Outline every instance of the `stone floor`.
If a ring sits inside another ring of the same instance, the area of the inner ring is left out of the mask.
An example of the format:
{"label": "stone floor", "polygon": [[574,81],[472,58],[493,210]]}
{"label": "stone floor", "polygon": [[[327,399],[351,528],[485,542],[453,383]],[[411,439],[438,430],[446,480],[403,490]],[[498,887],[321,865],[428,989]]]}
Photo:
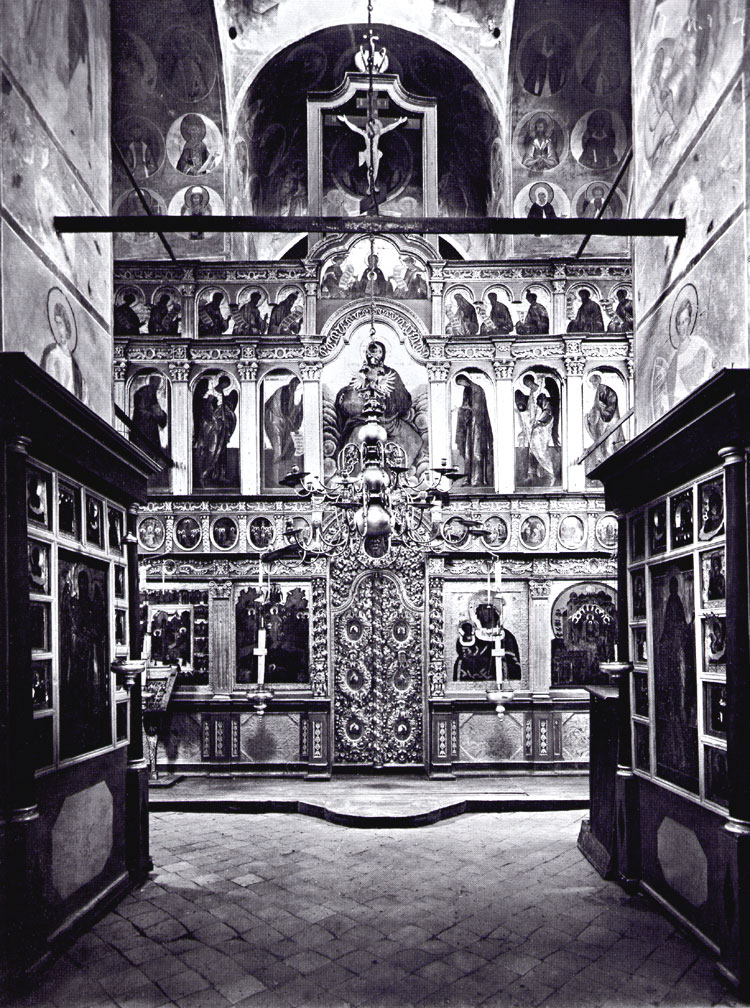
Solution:
{"label": "stone floor", "polygon": [[152,815],[152,853],[157,867],[148,883],[108,915],[51,968],[28,997],[13,1004],[30,1008],[160,1008],[218,1008],[229,1005],[251,1008],[461,1006],[625,1006],[660,1005],[683,1008],[739,1004],[715,977],[712,963],[644,899],[628,897],[616,884],[603,882],[576,849],[580,810],[466,815],[421,828],[358,830],[291,814],[235,815],[159,812]]}

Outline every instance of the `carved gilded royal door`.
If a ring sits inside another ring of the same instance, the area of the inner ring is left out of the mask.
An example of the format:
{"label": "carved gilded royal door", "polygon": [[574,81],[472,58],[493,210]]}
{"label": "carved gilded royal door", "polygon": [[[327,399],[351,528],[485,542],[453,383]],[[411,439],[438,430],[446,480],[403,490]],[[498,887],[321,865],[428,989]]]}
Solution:
{"label": "carved gilded royal door", "polygon": [[359,574],[350,580],[339,564],[334,564],[332,572],[333,597],[342,604],[333,608],[335,745],[335,764],[380,767],[423,765],[423,720],[424,712],[422,607],[415,604],[414,595],[423,590],[423,574],[418,575],[418,586],[410,578],[409,591],[405,590],[405,579],[390,570],[374,570]]}

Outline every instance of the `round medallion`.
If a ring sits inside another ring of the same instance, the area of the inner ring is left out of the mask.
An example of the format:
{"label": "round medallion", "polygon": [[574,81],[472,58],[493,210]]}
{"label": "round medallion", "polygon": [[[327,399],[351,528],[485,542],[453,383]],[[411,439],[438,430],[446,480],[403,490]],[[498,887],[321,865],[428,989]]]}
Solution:
{"label": "round medallion", "polygon": [[469,534],[467,527],[460,517],[452,517],[443,523],[441,531],[443,538],[449,545],[456,547],[463,545],[467,539]]}
{"label": "round medallion", "polygon": [[566,515],[560,522],[558,532],[558,536],[561,546],[566,549],[577,549],[584,543],[585,535],[585,529],[584,524],[581,518],[575,515]]}
{"label": "round medallion", "polygon": [[360,641],[364,634],[364,628],[362,623],[358,617],[354,616],[349,616],[344,625],[344,630],[347,637],[351,642],[356,643]]}
{"label": "round medallion", "polygon": [[361,722],[357,717],[352,715],[347,721],[345,727],[345,731],[348,737],[353,741],[357,741],[363,736],[363,726]]}
{"label": "round medallion", "polygon": [[492,516],[487,519],[485,523],[488,533],[485,537],[485,544],[490,548],[498,548],[505,544],[508,538],[508,527],[506,522],[501,516]]}
{"label": "round medallion", "polygon": [[527,547],[533,549],[539,548],[544,542],[547,536],[547,529],[544,520],[537,516],[533,515],[526,518],[521,525],[520,536],[522,543]]}
{"label": "round medallion", "polygon": [[201,541],[202,535],[200,523],[194,518],[189,516],[179,519],[175,526],[175,538],[178,544],[182,549],[189,550],[195,549]]}
{"label": "round medallion", "polygon": [[408,690],[411,684],[412,680],[411,676],[405,664],[399,663],[396,668],[393,675],[392,682],[394,687],[401,692],[404,692]]}
{"label": "round medallion", "polygon": [[411,734],[412,728],[410,722],[405,716],[401,716],[396,721],[394,725],[394,733],[397,739],[401,742],[405,742]]}
{"label": "round medallion", "polygon": [[363,688],[365,681],[365,676],[361,669],[361,668],[355,666],[349,669],[346,674],[346,681],[351,690],[357,692]]}
{"label": "round medallion", "polygon": [[608,514],[600,517],[597,522],[595,532],[596,538],[599,544],[606,550],[613,550],[617,547],[618,529],[617,519],[614,515]]}
{"label": "round medallion", "polygon": [[233,518],[227,517],[220,517],[214,521],[211,532],[214,544],[220,549],[230,549],[236,544],[238,537],[238,527],[236,522]]}
{"label": "round medallion", "polygon": [[155,550],[159,548],[163,545],[165,538],[165,527],[162,519],[155,517],[146,517],[140,523],[138,529],[138,538],[141,545],[148,550]]}
{"label": "round medallion", "polygon": [[411,634],[408,621],[404,617],[399,617],[393,622],[391,629],[392,636],[397,643],[402,644],[409,640]]}
{"label": "round medallion", "polygon": [[248,525],[248,538],[251,545],[261,551],[267,549],[272,543],[274,539],[274,530],[272,522],[266,517],[259,516],[252,519]]}

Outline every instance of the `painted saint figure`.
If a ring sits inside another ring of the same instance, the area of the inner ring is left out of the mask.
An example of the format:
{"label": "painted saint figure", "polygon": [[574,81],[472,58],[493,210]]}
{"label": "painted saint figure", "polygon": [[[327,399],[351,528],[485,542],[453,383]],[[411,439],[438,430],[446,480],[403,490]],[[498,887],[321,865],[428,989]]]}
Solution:
{"label": "painted saint figure", "polygon": [[150,445],[160,448],[161,444],[160,431],[166,428],[168,417],[159,400],[158,394],[162,383],[162,377],[157,374],[153,374],[148,377],[148,382],[137,389],[133,397],[132,426],[129,431],[129,437],[131,441],[138,441],[143,439]]}
{"label": "painted saint figure", "polygon": [[[471,615],[472,619],[461,622],[456,643],[457,657],[454,664],[453,681],[495,681],[499,679],[521,680],[520,652],[516,638],[507,628],[501,628],[501,616],[495,604],[490,601],[477,604]],[[498,676],[495,648],[498,644],[505,653],[502,659],[502,673]]]}
{"label": "painted saint figure", "polygon": [[530,190],[530,195],[531,203],[527,215],[527,219],[534,219],[557,218],[557,214],[553,205],[554,193],[553,189],[545,183],[541,183]]}
{"label": "painted saint figure", "polygon": [[567,332],[604,332],[604,325],[602,313],[598,304],[591,299],[591,292],[583,287],[579,292],[581,303],[574,319],[568,324]]}
{"label": "painted saint figure", "polygon": [[206,125],[199,115],[189,112],[183,119],[180,125],[180,132],[185,141],[184,145],[176,166],[177,170],[187,175],[199,175],[206,174],[212,170],[216,161],[216,155],[210,153],[204,141],[206,134]]}
{"label": "painted saint figure", "polygon": [[412,408],[412,398],[396,369],[385,364],[386,350],[384,344],[378,341],[372,341],[367,345],[363,365],[350,382],[337,393],[334,405],[337,420],[338,436],[337,451],[355,439],[357,431],[367,420],[364,414],[365,401],[374,393],[382,398],[383,412],[378,419],[388,432],[388,439],[400,445],[406,454],[409,465],[413,465],[423,448],[422,435],[411,418]]}
{"label": "painted saint figure", "polygon": [[152,306],[149,317],[148,330],[149,334],[166,334],[170,335],[177,334],[179,330],[180,314],[180,309],[177,303],[172,304],[168,293],[162,293],[156,303]]}
{"label": "painted saint figure", "polygon": [[[194,186],[187,189],[185,193],[183,205],[180,211],[181,216],[190,216],[195,217],[208,216],[212,216],[212,209],[210,203],[210,195],[207,189],[201,186]],[[204,233],[199,231],[189,233],[190,240],[200,240],[204,238]]]}
{"label": "painted saint figure", "polygon": [[524,142],[524,155],[522,161],[523,165],[533,171],[544,171],[556,167],[559,163],[559,156],[555,144],[550,121],[547,116],[541,115],[534,119],[533,131],[526,134]]}
{"label": "painted saint figure", "polygon": [[460,292],[456,292],[454,296],[455,312],[451,327],[453,335],[470,336],[474,336],[478,334],[479,330],[479,323],[474,305]]}
{"label": "painted saint figure", "polygon": [[538,302],[537,296],[533,291],[528,291],[525,296],[528,303],[529,307],[523,321],[519,321],[516,325],[516,333],[522,335],[539,335],[549,333],[549,317],[546,308]]}
{"label": "painted saint figure", "polygon": [[221,305],[225,295],[217,290],[212,296],[210,301],[200,305],[198,312],[198,329],[199,335],[219,335],[224,333],[228,327],[230,320],[223,315]]}
{"label": "painted saint figure", "polygon": [[215,394],[209,394],[209,378],[201,378],[196,384],[193,401],[193,449],[194,481],[198,487],[228,485],[227,462],[227,448],[237,423],[238,391],[226,391],[232,383],[225,373],[218,377],[215,386]]}
{"label": "painted saint figure", "polygon": [[294,304],[298,297],[297,291],[292,291],[277,304],[272,307],[268,323],[268,327],[267,331],[269,335],[282,333],[283,331],[290,332],[290,328],[289,321],[293,314]]}
{"label": "painted saint figure", "polygon": [[463,389],[463,399],[458,411],[455,435],[455,448],[462,458],[465,471],[465,486],[494,488],[494,466],[493,462],[494,440],[484,390],[465,375],[459,375],[456,379],[456,385]]}
{"label": "painted saint figure", "polygon": [[629,298],[626,290],[621,288],[616,291],[617,304],[614,315],[607,327],[607,332],[633,332],[633,303],[631,298]]}
{"label": "painted saint figure", "polygon": [[517,388],[515,395],[515,404],[520,424],[516,453],[516,482],[522,486],[555,486],[560,479],[560,450],[558,429],[559,419],[559,392],[555,383],[551,378],[530,374],[524,376],[522,383],[526,391]]}
{"label": "painted saint figure", "polygon": [[[602,461],[626,442],[621,428],[617,429],[620,422],[620,415],[617,392],[604,383],[599,373],[592,373],[589,377],[589,382],[594,392],[594,403],[585,416],[585,425],[594,445],[598,445],[590,456],[590,460]],[[611,439],[605,440],[614,431],[616,431]]]}
{"label": "painted saint figure", "polygon": [[235,321],[233,333],[243,335],[262,335],[266,330],[267,319],[262,316],[258,307],[262,295],[260,291],[254,291],[250,293],[249,299],[235,312]]}
{"label": "painted saint figure", "polygon": [[481,324],[481,333],[484,335],[504,335],[512,332],[514,325],[510,312],[506,305],[500,301],[496,292],[492,291],[488,295],[490,306],[489,317]]}
{"label": "painted saint figure", "polygon": [[122,302],[114,306],[113,319],[115,332],[119,334],[135,334],[140,332],[141,321],[138,315],[132,306],[135,301],[135,294],[131,291],[127,291],[122,298]]}
{"label": "painted saint figure", "polygon": [[266,448],[265,481],[267,487],[279,487],[281,479],[290,472],[294,465],[302,467],[303,439],[301,431],[303,419],[302,387],[300,379],[294,374],[287,384],[277,389],[267,399],[264,406],[264,423],[265,433],[270,443],[270,449]]}
{"label": "painted saint figure", "polygon": [[582,152],[579,159],[582,164],[592,169],[603,170],[614,166],[619,159],[616,149],[616,135],[610,111],[603,109],[595,109],[588,117],[585,129],[582,138]]}
{"label": "painted saint figure", "polygon": [[47,303],[48,319],[54,342],[45,347],[39,365],[68,390],[84,401],[86,400],[86,387],[81,371],[74,354],[77,344],[77,330],[75,318],[69,302],[61,290],[55,287],[50,290]]}

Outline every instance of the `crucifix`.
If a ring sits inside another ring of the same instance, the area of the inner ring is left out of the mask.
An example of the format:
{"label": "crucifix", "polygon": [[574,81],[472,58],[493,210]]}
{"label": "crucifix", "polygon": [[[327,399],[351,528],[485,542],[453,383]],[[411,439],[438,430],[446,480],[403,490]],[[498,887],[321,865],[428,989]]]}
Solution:
{"label": "crucifix", "polygon": [[358,165],[367,167],[368,176],[371,170],[375,191],[380,191],[377,181],[382,154],[379,148],[380,137],[404,124],[406,129],[420,129],[421,123],[419,119],[404,116],[397,118],[379,116],[379,110],[388,108],[389,102],[388,97],[373,96],[372,101],[366,96],[358,96],[356,100],[357,109],[367,110],[367,115],[350,116],[344,115],[325,115],[323,124],[332,126],[343,125],[364,138],[364,146],[358,155]]}

